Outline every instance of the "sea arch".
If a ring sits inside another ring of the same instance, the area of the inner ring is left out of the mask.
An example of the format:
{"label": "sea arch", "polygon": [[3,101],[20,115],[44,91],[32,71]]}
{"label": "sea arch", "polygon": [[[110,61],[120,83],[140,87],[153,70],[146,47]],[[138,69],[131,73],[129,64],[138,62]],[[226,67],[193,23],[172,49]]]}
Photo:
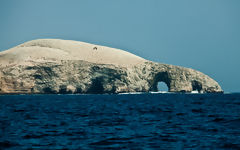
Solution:
{"label": "sea arch", "polygon": [[170,81],[172,80],[170,80],[168,72],[160,72],[156,74],[153,78],[153,79],[150,84],[151,84],[150,91],[152,91],[156,92],[160,90],[162,89],[158,89],[158,84],[161,83],[165,83],[167,86],[169,92],[170,88]]}

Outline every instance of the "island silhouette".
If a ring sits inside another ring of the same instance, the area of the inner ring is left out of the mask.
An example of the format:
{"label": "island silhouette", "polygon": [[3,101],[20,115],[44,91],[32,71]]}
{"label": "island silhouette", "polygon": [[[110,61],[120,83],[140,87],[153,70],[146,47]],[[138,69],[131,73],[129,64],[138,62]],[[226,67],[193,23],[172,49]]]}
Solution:
{"label": "island silhouette", "polygon": [[208,76],[200,72],[193,69],[172,65],[153,62],[140,57],[123,50],[76,41],[55,39],[39,39],[24,43],[5,51],[0,52],[0,94],[67,94],[88,93],[92,94],[115,93],[143,92],[158,91],[157,85],[159,81],[166,83],[169,92],[188,92],[197,91],[200,93],[214,93],[223,92],[219,84],[214,80]]}

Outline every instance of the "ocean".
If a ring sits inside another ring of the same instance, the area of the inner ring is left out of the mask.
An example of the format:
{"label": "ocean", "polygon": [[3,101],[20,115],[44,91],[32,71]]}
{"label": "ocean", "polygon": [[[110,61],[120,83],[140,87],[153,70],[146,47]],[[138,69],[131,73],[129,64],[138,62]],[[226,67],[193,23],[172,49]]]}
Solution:
{"label": "ocean", "polygon": [[154,94],[130,94],[108,95],[0,95],[0,149],[18,150],[25,149],[63,149],[67,150],[76,149],[84,150],[93,149],[101,150],[112,149],[125,149],[142,150],[161,149],[166,150],[197,149],[240,149],[240,93],[224,94],[186,94],[156,93]]}

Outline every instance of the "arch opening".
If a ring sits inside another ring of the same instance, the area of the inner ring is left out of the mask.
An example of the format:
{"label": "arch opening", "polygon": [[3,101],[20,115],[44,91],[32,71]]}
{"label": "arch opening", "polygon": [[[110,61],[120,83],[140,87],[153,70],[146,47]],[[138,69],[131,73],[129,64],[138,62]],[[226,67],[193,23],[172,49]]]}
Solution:
{"label": "arch opening", "polygon": [[168,92],[169,90],[169,89],[166,83],[162,81],[161,81],[157,83],[157,88],[158,92]]}
{"label": "arch opening", "polygon": [[202,92],[202,84],[199,82],[195,80],[193,81],[192,82],[192,91],[196,92],[195,91],[197,92],[200,93]]}
{"label": "arch opening", "polygon": [[169,74],[166,72],[160,72],[156,74],[151,82],[151,86],[150,91],[156,92],[163,91],[169,91],[170,83],[171,82],[169,78]]}

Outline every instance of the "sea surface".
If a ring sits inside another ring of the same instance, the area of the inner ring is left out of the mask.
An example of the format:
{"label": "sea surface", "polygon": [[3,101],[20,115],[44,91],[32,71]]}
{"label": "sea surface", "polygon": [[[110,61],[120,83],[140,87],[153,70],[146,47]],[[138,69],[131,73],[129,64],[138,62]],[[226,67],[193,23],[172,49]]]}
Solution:
{"label": "sea surface", "polygon": [[240,149],[240,93],[230,94],[168,94],[157,93],[155,94],[134,94],[112,95],[4,95],[0,96],[0,149],[20,150],[23,149],[41,149],[45,150],[50,149],[81,149],[85,150],[92,149],[102,150],[111,149],[123,149],[142,150],[161,149],[166,150],[177,149],[195,149],[199,150],[206,149]]}

